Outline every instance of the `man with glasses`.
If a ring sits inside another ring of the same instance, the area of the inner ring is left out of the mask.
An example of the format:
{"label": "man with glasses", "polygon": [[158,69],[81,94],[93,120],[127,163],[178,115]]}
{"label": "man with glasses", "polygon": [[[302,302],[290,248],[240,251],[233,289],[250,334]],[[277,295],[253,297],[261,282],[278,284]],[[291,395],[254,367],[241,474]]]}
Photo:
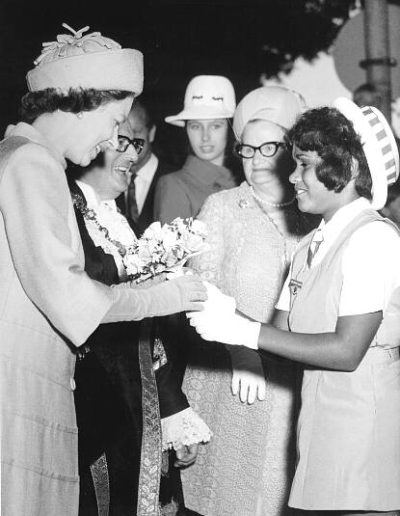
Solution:
{"label": "man with glasses", "polygon": [[156,132],[156,126],[152,117],[148,105],[142,100],[135,100],[131,111],[127,120],[121,128],[119,132],[136,141],[140,140],[144,144],[140,145],[141,151],[131,169],[132,175],[130,185],[127,191],[117,199],[117,204],[123,213],[127,218],[132,228],[139,237],[153,221],[153,209],[155,185],[159,177],[165,173],[173,171],[153,153],[153,144]]}
{"label": "man with glasses", "polygon": [[[142,471],[152,483],[152,497],[160,487],[160,504],[165,505],[175,504],[183,495],[173,486],[159,484],[158,472],[162,463],[159,451],[162,437],[158,413],[161,417],[165,436],[179,437],[183,423],[191,410],[163,346],[157,338],[156,321],[147,320],[141,327],[137,322],[102,324],[79,349],[75,372],[75,402],[79,435],[80,496],[80,515],[97,513],[128,514],[142,513],[139,505],[146,502],[146,493],[138,491]],[[132,169],[139,160],[146,147],[145,138],[135,138],[129,124],[124,123],[118,129],[118,137],[102,144],[99,154],[88,167],[77,169],[76,180],[69,182],[85,258],[85,270],[91,278],[108,285],[122,284],[128,280],[125,259],[128,249],[136,243],[136,237],[126,218],[117,207],[115,200],[127,190],[133,176]],[[195,460],[195,454],[182,445],[181,465],[187,466]],[[152,465],[153,475],[146,475],[148,463]],[[164,448],[168,449],[169,441],[165,438]],[[174,469],[171,474],[179,475]]]}

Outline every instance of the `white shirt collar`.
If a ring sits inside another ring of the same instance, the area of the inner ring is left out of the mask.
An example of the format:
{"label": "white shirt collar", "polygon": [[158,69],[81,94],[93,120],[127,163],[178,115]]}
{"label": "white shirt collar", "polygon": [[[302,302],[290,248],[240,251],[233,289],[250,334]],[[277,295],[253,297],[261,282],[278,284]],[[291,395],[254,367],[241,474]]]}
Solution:
{"label": "white shirt collar", "polygon": [[91,185],[88,184],[79,180],[75,180],[77,184],[81,190],[86,200],[87,206],[90,209],[98,210],[102,206],[106,205],[107,207],[112,209],[116,211],[117,209],[116,205],[115,200],[110,200],[104,201],[99,198],[96,192]]}
{"label": "white shirt collar", "polygon": [[339,209],[326,224],[323,219],[318,227],[322,230],[324,241],[332,242],[348,224],[352,220],[361,212],[371,207],[369,200],[363,197],[357,199]]}
{"label": "white shirt collar", "polygon": [[[136,201],[139,213],[141,213],[152,181],[158,166],[159,159],[152,153],[150,157],[146,164],[138,170],[134,179],[135,185],[135,193]],[[125,201],[127,204],[128,194],[128,190],[126,190],[124,196],[125,194]]]}
{"label": "white shirt collar", "polygon": [[158,158],[152,153],[149,159],[144,165],[144,166],[139,169],[136,176],[145,181],[149,183],[151,182],[153,178],[158,165]]}
{"label": "white shirt collar", "polygon": [[323,240],[314,257],[312,263],[312,267],[320,263],[327,253],[339,235],[352,220],[363,211],[371,208],[370,201],[363,197],[357,199],[339,209],[327,223],[323,220],[320,222],[319,228],[322,232]]}

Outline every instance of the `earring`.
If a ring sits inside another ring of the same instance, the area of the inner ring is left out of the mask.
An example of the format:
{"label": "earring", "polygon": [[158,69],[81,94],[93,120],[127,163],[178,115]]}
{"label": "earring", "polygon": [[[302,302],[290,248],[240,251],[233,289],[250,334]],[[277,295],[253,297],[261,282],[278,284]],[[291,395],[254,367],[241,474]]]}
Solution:
{"label": "earring", "polygon": [[78,119],[82,119],[83,117],[83,112],[78,112],[76,115]]}

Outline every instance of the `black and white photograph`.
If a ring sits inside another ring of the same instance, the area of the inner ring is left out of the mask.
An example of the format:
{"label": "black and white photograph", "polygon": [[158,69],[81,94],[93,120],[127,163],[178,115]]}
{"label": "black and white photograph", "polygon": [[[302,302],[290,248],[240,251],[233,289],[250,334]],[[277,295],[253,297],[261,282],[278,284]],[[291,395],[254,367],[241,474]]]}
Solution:
{"label": "black and white photograph", "polygon": [[400,0],[132,0],[128,2],[0,0],[0,516],[380,516],[400,516]]}

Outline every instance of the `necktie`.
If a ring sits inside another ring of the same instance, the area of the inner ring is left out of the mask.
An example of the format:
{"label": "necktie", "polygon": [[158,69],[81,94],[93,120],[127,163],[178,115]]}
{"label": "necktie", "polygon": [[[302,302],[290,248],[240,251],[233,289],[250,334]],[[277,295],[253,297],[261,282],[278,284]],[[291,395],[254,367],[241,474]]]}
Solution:
{"label": "necktie", "polygon": [[317,231],[315,232],[312,240],[309,247],[307,257],[307,264],[308,268],[310,268],[312,264],[312,262],[320,246],[324,239],[323,236],[321,229],[317,229]]}
{"label": "necktie", "polygon": [[127,204],[128,202],[128,215],[133,222],[137,223],[139,216],[139,212],[137,204],[136,197],[135,179],[136,175],[132,175],[132,176],[128,189]]}

